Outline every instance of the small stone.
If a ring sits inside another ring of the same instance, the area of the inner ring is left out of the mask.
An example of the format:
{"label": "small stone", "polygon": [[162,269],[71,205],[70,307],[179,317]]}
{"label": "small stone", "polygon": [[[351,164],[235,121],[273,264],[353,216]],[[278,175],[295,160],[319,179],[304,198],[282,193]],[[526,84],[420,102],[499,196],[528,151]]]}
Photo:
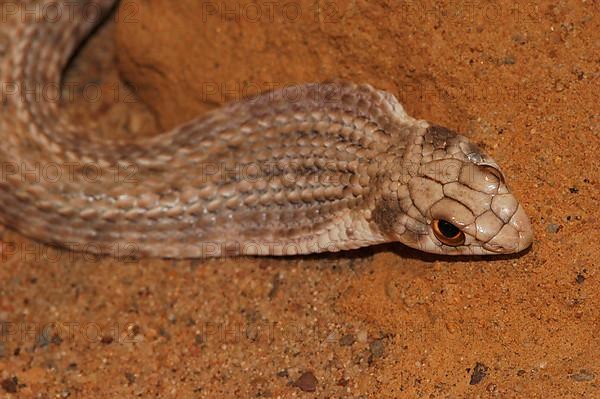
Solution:
{"label": "small stone", "polygon": [[368,361],[370,364],[372,356],[374,355],[370,354],[368,350],[363,350],[359,352],[353,357],[353,360],[354,364],[358,365],[363,364],[363,363]]}
{"label": "small stone", "polygon": [[569,188],[570,193],[575,194],[579,192],[579,189],[576,187],[574,186]]}
{"label": "small stone", "polygon": [[130,336],[135,336],[141,333],[141,328],[139,325],[135,324],[130,326],[129,325],[128,330],[129,334],[133,334]]}
{"label": "small stone", "polygon": [[578,382],[587,382],[592,381],[596,378],[595,377],[594,373],[588,370],[583,369],[576,373],[571,375],[572,379]]}
{"label": "small stone", "polygon": [[100,342],[105,345],[107,345],[111,344],[114,340],[115,339],[111,336],[103,336]]}
{"label": "small stone", "polygon": [[577,284],[583,284],[585,281],[585,276],[583,274],[579,273],[578,273],[575,280]]}
{"label": "small stone", "polygon": [[457,331],[458,327],[456,323],[454,322],[447,322],[446,324],[446,328],[450,334],[454,334]]}
{"label": "small stone", "polygon": [[340,346],[352,346],[355,342],[356,341],[356,337],[354,335],[350,334],[343,335],[339,342]]}
{"label": "small stone", "polygon": [[473,370],[473,372],[470,379],[470,385],[474,385],[478,384],[484,379],[487,374],[488,368],[483,363],[477,362]]}
{"label": "small stone", "polygon": [[521,377],[525,375],[526,373],[526,371],[522,369],[519,369],[517,372],[517,376]]}
{"label": "small stone", "polygon": [[63,341],[63,339],[57,334],[56,334],[52,336],[51,343],[55,344],[56,345],[60,345]]}
{"label": "small stone", "polygon": [[246,328],[245,334],[246,338],[250,341],[255,342],[258,340],[260,333],[259,328],[255,325],[248,325]]}
{"label": "small stone", "polygon": [[508,65],[512,65],[516,63],[516,60],[514,56],[510,55],[506,57],[502,60],[502,62],[503,64]]}
{"label": "small stone", "polygon": [[327,337],[326,340],[327,342],[332,343],[338,340],[338,336],[336,331],[332,331]]}
{"label": "small stone", "polygon": [[159,334],[162,338],[163,337],[167,339],[170,339],[171,337],[170,333],[168,331],[165,327],[161,326],[159,329]]}
{"label": "small stone", "polygon": [[256,397],[258,397],[263,396],[264,392],[267,388],[269,383],[267,379],[263,377],[256,377],[251,380],[250,383],[254,390],[257,392]]}
{"label": "small stone", "polygon": [[372,342],[371,341],[370,348],[371,354],[376,358],[383,356],[384,352],[384,345],[382,340],[376,340]]}
{"label": "small stone", "polygon": [[357,338],[358,342],[362,343],[366,343],[368,338],[368,335],[366,331],[361,331],[357,334]]}
{"label": "small stone", "polygon": [[288,370],[286,369],[285,369],[278,371],[277,374],[278,377],[288,377],[289,375]]}
{"label": "small stone", "polygon": [[13,378],[8,378],[1,381],[0,386],[8,393],[16,393],[18,389],[18,381],[17,377],[11,377]]}
{"label": "small stone", "polygon": [[36,341],[36,345],[41,348],[47,347],[52,341],[49,332],[44,329],[38,336]]}
{"label": "small stone", "polygon": [[561,81],[556,81],[554,85],[554,88],[556,92],[560,92],[564,91],[566,87],[565,86]]}
{"label": "small stone", "polygon": [[516,43],[520,45],[522,45],[526,44],[528,40],[527,39],[524,35],[517,33],[516,33],[512,36],[512,40]]}
{"label": "small stone", "polygon": [[349,384],[350,380],[346,378],[340,378],[337,383],[338,386],[346,387]]}
{"label": "small stone", "polygon": [[271,288],[268,294],[268,298],[271,299],[275,298],[280,288],[281,282],[281,277],[278,273],[274,275],[272,279]]}
{"label": "small stone", "polygon": [[125,377],[127,380],[129,385],[131,385],[135,383],[137,379],[136,375],[130,372],[125,372]]}
{"label": "small stone", "polygon": [[293,385],[297,387],[301,390],[305,392],[315,392],[318,381],[312,372],[304,372]]}
{"label": "small stone", "polygon": [[551,233],[557,233],[560,229],[560,225],[554,223],[550,223],[546,228],[546,232]]}
{"label": "small stone", "polygon": [[486,390],[491,393],[495,392],[497,390],[497,386],[495,384],[491,383],[487,385]]}

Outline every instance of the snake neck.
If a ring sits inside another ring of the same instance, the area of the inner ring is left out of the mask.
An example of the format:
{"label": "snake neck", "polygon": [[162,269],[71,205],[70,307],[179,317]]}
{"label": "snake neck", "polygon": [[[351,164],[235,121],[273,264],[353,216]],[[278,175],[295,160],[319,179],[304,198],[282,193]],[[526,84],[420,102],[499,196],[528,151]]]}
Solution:
{"label": "snake neck", "polygon": [[415,240],[421,235],[426,233],[423,228],[424,218],[415,205],[409,188],[410,180],[420,175],[423,156],[422,151],[422,144],[431,127],[428,122],[421,120],[413,120],[406,128],[404,134],[395,136],[397,140],[383,153],[378,156],[369,167],[376,172],[374,179],[376,188],[373,192],[366,217],[375,235],[381,237],[383,242],[406,241]]}

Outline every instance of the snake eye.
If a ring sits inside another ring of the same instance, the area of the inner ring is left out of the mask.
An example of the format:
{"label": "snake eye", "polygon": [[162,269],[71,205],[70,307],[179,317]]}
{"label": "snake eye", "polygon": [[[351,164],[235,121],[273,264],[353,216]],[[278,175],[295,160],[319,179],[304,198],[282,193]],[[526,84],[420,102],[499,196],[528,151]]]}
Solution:
{"label": "snake eye", "polygon": [[458,246],[463,245],[465,240],[465,236],[463,232],[451,223],[445,220],[436,219],[432,223],[433,231],[437,239],[446,245],[453,246]]}

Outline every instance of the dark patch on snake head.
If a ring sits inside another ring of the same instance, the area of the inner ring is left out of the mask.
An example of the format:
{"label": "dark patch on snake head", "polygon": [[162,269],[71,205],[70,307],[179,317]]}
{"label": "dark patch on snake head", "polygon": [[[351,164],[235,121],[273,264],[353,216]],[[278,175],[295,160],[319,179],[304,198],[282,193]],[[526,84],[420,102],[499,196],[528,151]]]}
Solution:
{"label": "dark patch on snake head", "polygon": [[380,199],[376,204],[372,212],[372,220],[383,234],[389,237],[394,238],[397,234],[395,229],[403,212],[398,201],[389,199]]}
{"label": "dark patch on snake head", "polygon": [[447,128],[441,126],[435,125],[431,125],[426,131],[425,135],[426,141],[430,141],[435,149],[444,149],[446,146],[448,138],[456,137],[457,133]]}

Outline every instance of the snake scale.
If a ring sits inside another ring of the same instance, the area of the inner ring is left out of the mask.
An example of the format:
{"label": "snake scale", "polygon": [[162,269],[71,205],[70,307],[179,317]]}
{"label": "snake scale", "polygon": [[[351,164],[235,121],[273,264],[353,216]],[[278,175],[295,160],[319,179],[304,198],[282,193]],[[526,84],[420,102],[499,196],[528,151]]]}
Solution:
{"label": "snake scale", "polygon": [[[151,139],[135,141],[109,141],[96,137],[61,114],[60,101],[47,100],[60,92],[61,74],[77,49],[115,5],[115,0],[89,0],[82,2],[48,0],[20,3],[15,24],[8,29],[9,40],[2,62],[2,99],[0,156],[3,168],[0,183],[0,223],[35,240],[88,252],[110,255],[118,246],[133,245],[138,256],[180,258],[238,255],[292,255],[345,250],[394,241],[423,251],[441,254],[483,254],[516,253],[532,243],[532,228],[522,206],[511,193],[497,164],[466,138],[440,126],[410,117],[393,95],[364,84],[333,82],[288,87],[229,104]],[[25,9],[33,4],[47,13],[35,16],[25,15]],[[50,19],[48,8],[59,10]],[[40,170],[51,171],[45,174],[27,173]]]}

